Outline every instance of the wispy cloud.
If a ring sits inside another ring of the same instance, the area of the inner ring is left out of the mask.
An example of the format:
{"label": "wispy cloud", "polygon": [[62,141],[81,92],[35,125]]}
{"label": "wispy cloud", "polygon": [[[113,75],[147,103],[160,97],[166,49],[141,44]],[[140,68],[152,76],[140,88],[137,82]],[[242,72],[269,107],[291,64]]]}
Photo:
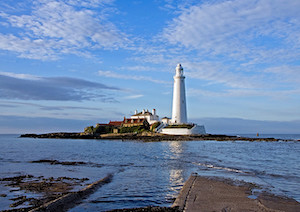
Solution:
{"label": "wispy cloud", "polygon": [[20,57],[35,59],[57,59],[63,54],[89,55],[90,49],[116,49],[125,47],[130,42],[126,35],[119,30],[115,25],[107,20],[103,5],[112,1],[100,1],[96,0],[90,1],[80,1],[74,0],[64,1],[54,0],[50,1],[40,0],[34,0],[30,14],[19,15],[9,14],[4,12],[0,13],[0,18],[8,20],[4,23],[0,23],[6,27],[10,26],[18,29],[19,33],[13,34],[5,33],[0,33],[0,49],[15,52]]}
{"label": "wispy cloud", "polygon": [[137,71],[153,71],[157,70],[157,68],[148,66],[139,65],[135,65],[135,66],[122,67],[122,70]]}
{"label": "wispy cloud", "polygon": [[203,96],[215,98],[216,97],[223,97],[227,98],[244,97],[246,98],[251,97],[269,97],[273,99],[280,100],[284,100],[289,99],[291,95],[300,95],[300,89],[282,90],[274,90],[254,89],[228,89],[217,91],[213,91],[202,89],[196,89],[192,88],[187,91],[188,96]]}
{"label": "wispy cloud", "polygon": [[238,73],[230,68],[232,67],[221,64],[217,62],[205,62],[199,63],[189,62],[184,63],[186,70],[189,70],[185,74],[193,79],[199,79],[207,81],[210,84],[221,84],[233,88],[253,88],[262,87],[263,83],[259,80],[257,76],[246,76],[240,73]]}
{"label": "wispy cloud", "polygon": [[[254,61],[262,63],[267,61],[292,60],[299,58],[299,51],[297,46],[299,46],[300,24],[300,2],[292,0],[263,0],[255,1],[247,0],[241,1],[235,0],[233,1],[214,1],[201,4],[184,9],[180,15],[172,21],[170,25],[165,29],[161,37],[171,44],[180,45],[191,50],[196,50],[199,55],[215,57],[218,55],[226,55],[227,60],[230,57],[235,60],[248,61]],[[268,44],[277,44],[273,45],[268,46]]]}
{"label": "wispy cloud", "polygon": [[143,97],[145,95],[139,94],[137,95],[125,96],[124,99],[135,99]]}
{"label": "wispy cloud", "polygon": [[40,77],[28,74],[18,74],[10,72],[1,72],[0,70],[0,75],[19,79],[35,80],[39,80],[40,78]]}
{"label": "wispy cloud", "polygon": [[114,90],[120,90],[115,87],[111,87],[103,84],[80,79],[67,77],[37,77],[33,79],[23,78],[17,77],[12,74],[10,77],[7,73],[5,74],[0,74],[0,99],[9,99],[32,100],[46,100],[69,101],[77,101],[99,99],[103,101],[116,101],[112,96],[107,94],[105,91]]}
{"label": "wispy cloud", "polygon": [[[113,0],[67,0],[66,2],[71,5],[77,6],[88,7],[96,7],[103,6],[107,4],[111,4],[115,1]],[[47,0],[39,0],[42,1],[47,2]]]}
{"label": "wispy cloud", "polygon": [[171,82],[167,82],[162,80],[158,80],[151,77],[146,76],[130,75],[120,74],[115,72],[109,71],[101,71],[101,70],[97,73],[101,76],[102,76],[110,78],[124,79],[129,80],[146,81],[148,81],[161,84],[168,84]]}
{"label": "wispy cloud", "polygon": [[[243,1],[234,0],[230,1],[209,1],[188,3],[171,1],[166,1],[166,8],[176,9],[176,16],[163,31],[158,42],[163,48],[167,48],[167,51],[144,53],[134,59],[138,61],[142,61],[146,63],[174,65],[179,62],[183,65],[186,76],[193,81],[193,86],[189,91],[191,95],[223,97],[268,97],[281,99],[299,95],[299,81],[300,77],[299,62],[300,53],[299,49],[300,43],[300,2],[291,0],[259,0],[255,1],[247,0]],[[198,87],[195,80],[199,82]]]}
{"label": "wispy cloud", "polygon": [[272,74],[274,80],[279,83],[289,83],[290,86],[292,82],[293,84],[297,83],[299,86],[300,82],[300,66],[283,65],[281,66],[275,66],[264,69],[263,73]]}

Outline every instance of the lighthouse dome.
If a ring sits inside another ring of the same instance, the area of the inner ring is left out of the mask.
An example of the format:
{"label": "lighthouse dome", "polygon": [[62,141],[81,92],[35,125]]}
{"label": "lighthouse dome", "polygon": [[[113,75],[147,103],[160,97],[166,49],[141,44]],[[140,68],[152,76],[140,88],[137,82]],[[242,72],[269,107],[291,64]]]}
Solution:
{"label": "lighthouse dome", "polygon": [[182,76],[183,74],[183,69],[180,63],[179,63],[176,68],[176,76]]}

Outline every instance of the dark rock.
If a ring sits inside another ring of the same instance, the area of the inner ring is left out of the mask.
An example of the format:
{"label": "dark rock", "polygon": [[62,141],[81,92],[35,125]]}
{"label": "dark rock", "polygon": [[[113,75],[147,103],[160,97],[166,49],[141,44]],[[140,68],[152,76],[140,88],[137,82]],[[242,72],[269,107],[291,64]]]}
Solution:
{"label": "dark rock", "polygon": [[117,209],[109,211],[110,212],[180,212],[180,210],[176,207],[165,207],[151,206],[147,206],[149,207],[138,208],[122,209]]}
{"label": "dark rock", "polygon": [[146,142],[165,141],[198,141],[205,140],[228,141],[236,141],[240,140],[249,141],[279,141],[279,139],[271,138],[250,138],[237,136],[233,136],[218,134],[191,135],[168,135],[156,133],[139,134],[135,133],[112,134],[106,134],[88,135],[80,133],[66,133],[63,132],[59,133],[37,134],[26,134],[19,136],[21,137],[44,138],[49,138],[72,139],[94,139],[117,140],[138,140]]}

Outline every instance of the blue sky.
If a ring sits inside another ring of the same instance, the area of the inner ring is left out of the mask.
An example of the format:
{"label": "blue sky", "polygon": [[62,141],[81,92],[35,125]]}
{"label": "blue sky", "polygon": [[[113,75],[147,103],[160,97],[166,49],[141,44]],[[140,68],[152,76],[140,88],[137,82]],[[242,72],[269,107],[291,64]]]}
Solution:
{"label": "blue sky", "polygon": [[[292,0],[216,0],[210,1],[176,0],[127,0],[18,0],[0,1],[0,133],[48,132],[53,131],[81,131],[84,126],[111,120],[119,120],[133,113],[135,109],[139,110],[156,108],[159,116],[171,116],[172,89],[173,77],[177,63],[182,63],[186,77],[188,120],[206,125],[207,132],[218,133],[235,132],[300,133],[300,1]],[[249,130],[239,126],[240,120],[245,124],[249,123]]]}

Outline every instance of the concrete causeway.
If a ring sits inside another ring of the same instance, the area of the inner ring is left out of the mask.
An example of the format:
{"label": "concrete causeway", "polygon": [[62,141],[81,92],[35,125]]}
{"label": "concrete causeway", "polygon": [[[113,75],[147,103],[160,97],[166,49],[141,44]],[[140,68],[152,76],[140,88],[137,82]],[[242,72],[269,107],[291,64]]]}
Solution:
{"label": "concrete causeway", "polygon": [[185,183],[179,195],[172,206],[174,208],[178,207],[180,211],[193,212],[199,211],[203,212],[214,211],[230,212],[237,211],[255,211],[259,212],[274,211],[278,212],[283,211],[291,212],[300,211],[300,204],[296,200],[265,193],[260,194],[256,199],[248,198],[254,185],[249,183],[244,183],[238,186],[229,180],[212,178],[201,177],[193,174]]}

